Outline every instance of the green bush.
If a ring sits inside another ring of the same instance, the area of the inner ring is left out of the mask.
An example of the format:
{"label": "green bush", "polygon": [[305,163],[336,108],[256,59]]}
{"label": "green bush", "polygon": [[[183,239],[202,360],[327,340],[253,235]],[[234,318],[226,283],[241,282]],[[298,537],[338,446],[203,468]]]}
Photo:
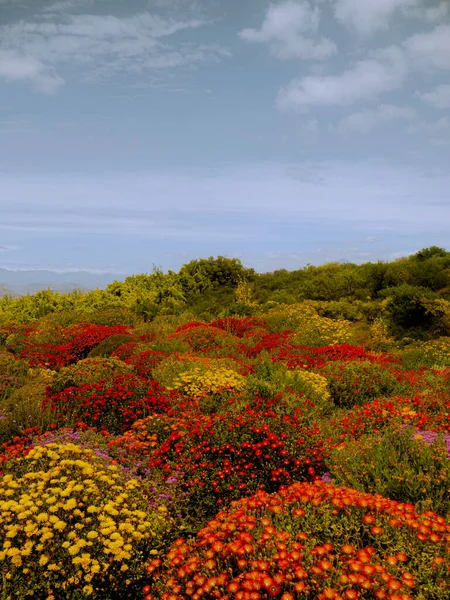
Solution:
{"label": "green bush", "polygon": [[447,458],[448,450],[442,437],[429,445],[423,442],[420,435],[414,437],[414,430],[400,425],[385,428],[382,435],[366,435],[358,440],[346,443],[344,447],[333,450],[330,460],[330,472],[336,484],[351,487],[373,494],[377,493],[399,502],[414,504],[419,511],[431,510],[443,516],[450,516],[450,462]]}
{"label": "green bush", "polygon": [[107,358],[111,356],[118,347],[132,341],[135,341],[135,336],[127,334],[117,334],[119,335],[114,335],[107,338],[101,342],[91,350],[88,354],[88,358],[101,357]]}
{"label": "green bush", "polygon": [[0,444],[12,440],[15,436],[19,436],[24,430],[35,427],[39,428],[43,431],[47,430],[54,419],[50,409],[43,409],[42,405],[45,398],[45,391],[48,379],[39,375],[36,379],[30,381],[21,387],[15,390],[5,399],[0,404],[0,411],[3,415],[0,419]]}
{"label": "green bush", "polygon": [[58,393],[69,387],[97,383],[103,380],[110,382],[115,376],[126,375],[133,371],[133,367],[127,364],[115,357],[104,358],[100,357],[90,358],[81,360],[74,364],[63,368],[55,374],[50,388],[52,393]]}
{"label": "green bush", "polygon": [[331,397],[336,406],[346,408],[350,408],[355,405],[360,405],[381,396],[389,396],[394,392],[398,384],[396,378],[389,371],[378,364],[369,361],[351,362],[344,362],[336,361],[324,367],[321,372],[328,380],[328,385]]}
{"label": "green bush", "polygon": [[16,359],[13,354],[6,351],[0,351],[0,400],[5,399],[12,394],[14,390],[24,385],[28,378],[28,365],[25,361]]}

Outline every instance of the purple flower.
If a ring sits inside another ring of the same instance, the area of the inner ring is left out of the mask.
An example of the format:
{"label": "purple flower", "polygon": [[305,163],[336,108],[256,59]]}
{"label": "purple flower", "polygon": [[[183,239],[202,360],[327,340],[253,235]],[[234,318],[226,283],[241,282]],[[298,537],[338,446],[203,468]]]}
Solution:
{"label": "purple flower", "polygon": [[[411,439],[420,441],[424,443],[429,446],[434,444],[438,438],[438,433],[428,430],[424,430],[422,431],[418,430],[413,434]],[[450,434],[446,434],[442,437],[447,448],[447,459],[450,459]]]}

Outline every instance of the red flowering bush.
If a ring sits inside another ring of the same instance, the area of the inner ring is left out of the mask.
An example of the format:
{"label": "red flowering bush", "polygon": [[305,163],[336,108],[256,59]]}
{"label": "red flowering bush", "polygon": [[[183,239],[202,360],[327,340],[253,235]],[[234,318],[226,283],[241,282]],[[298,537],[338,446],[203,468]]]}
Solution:
{"label": "red flowering bush", "polygon": [[166,352],[159,352],[152,350],[147,350],[135,355],[131,355],[126,361],[126,363],[132,366],[136,374],[147,379],[152,379],[152,372],[163,360],[169,356]]}
{"label": "red flowering bush", "polygon": [[385,399],[377,399],[360,407],[356,406],[339,419],[331,421],[331,425],[335,428],[336,436],[340,439],[350,438],[357,439],[363,435],[382,431],[385,426],[394,421],[399,421],[417,428],[446,433],[450,433],[450,397],[446,394],[432,394],[425,393],[412,396],[405,396],[395,395]]}
{"label": "red flowering bush", "polygon": [[231,411],[204,415],[194,405],[182,412],[174,412],[149,419],[146,423],[147,438],[155,434],[158,444],[149,456],[149,466],[160,468],[166,471],[175,470],[185,472],[185,483],[197,512],[206,515],[214,514],[219,505],[252,493],[261,488],[270,491],[276,491],[282,485],[306,479],[310,480],[324,472],[323,464],[326,453],[318,428],[305,422],[299,410],[288,416],[272,409],[274,402],[280,402],[279,398],[273,401],[260,402],[259,406],[246,408],[237,414]]}
{"label": "red flowering bush", "polygon": [[167,337],[168,340],[180,340],[189,346],[193,351],[202,352],[206,352],[223,346],[232,344],[234,341],[234,336],[226,332],[221,328],[208,325],[198,322],[192,322],[180,327],[172,334]]}
{"label": "red flowering bush", "polygon": [[111,356],[116,357],[125,362],[136,353],[140,345],[138,341],[129,341],[114,350]]}
{"label": "red flowering bush", "polygon": [[76,424],[103,429],[111,433],[120,433],[129,428],[133,422],[149,414],[163,412],[168,409],[170,398],[175,394],[167,391],[154,381],[150,381],[133,374],[116,376],[108,382],[104,380],[93,384],[84,384],[67,388],[60,392],[52,393],[51,388],[47,388],[47,396],[43,406],[49,405],[54,413],[59,426],[70,426]]}
{"label": "red flowering bush", "polygon": [[225,318],[219,319],[210,323],[211,327],[219,328],[237,337],[242,338],[257,332],[264,332],[268,330],[268,325],[264,320],[253,317],[236,318],[236,317]]}
{"label": "red flowering bush", "polygon": [[344,362],[367,361],[384,365],[393,365],[401,362],[399,358],[389,354],[377,354],[368,352],[360,346],[355,346],[348,344],[334,344],[330,346],[325,346],[315,347],[292,344],[290,347],[276,347],[272,358],[277,362],[284,362],[291,369],[306,367],[320,369],[333,362]]}
{"label": "red flowering bush", "polygon": [[284,331],[280,333],[256,333],[248,338],[245,343],[241,343],[237,347],[240,353],[244,356],[251,358],[257,357],[258,355],[267,353],[275,358],[272,359],[275,360],[278,352],[288,352],[292,347],[291,340],[292,332],[288,331]]}
{"label": "red flowering bush", "polygon": [[228,510],[219,513],[190,542],[178,538],[165,557],[152,559],[147,566],[150,582],[144,589],[145,600],[174,600],[212,598],[219,600],[255,600],[307,598],[321,600],[387,599],[392,600],[441,600],[448,599],[450,592],[450,524],[432,512],[417,514],[413,506],[366,494],[347,488],[339,488],[320,482],[310,483],[304,482],[295,484],[271,495],[259,490],[254,496],[232,503]]}
{"label": "red flowering bush", "polygon": [[66,328],[62,334],[66,341],[60,344],[42,343],[34,343],[33,334],[33,329],[28,330],[25,334],[25,340],[20,352],[20,357],[27,360],[31,366],[36,367],[44,366],[54,369],[70,364],[86,357],[90,350],[96,346],[105,339],[113,335],[128,333],[129,327],[118,325],[109,326],[84,323],[78,323]]}
{"label": "red flowering bush", "polygon": [[101,342],[90,350],[87,356],[91,358],[96,357],[103,357],[107,358],[111,356],[116,349],[131,341],[136,341],[136,336],[129,334],[116,334],[108,337]]}

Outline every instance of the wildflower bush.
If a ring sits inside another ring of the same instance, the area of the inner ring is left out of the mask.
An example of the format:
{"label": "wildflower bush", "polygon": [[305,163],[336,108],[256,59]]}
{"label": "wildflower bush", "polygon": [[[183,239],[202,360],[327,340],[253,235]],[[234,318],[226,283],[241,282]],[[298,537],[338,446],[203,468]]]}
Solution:
{"label": "wildflower bush", "polygon": [[[166,277],[160,272],[128,279],[88,294],[60,295],[45,292],[16,300],[0,299],[0,598],[135,600],[210,600],[294,600],[298,598],[348,600],[446,600],[450,597],[449,544],[450,386],[449,337],[432,323],[444,323],[449,276],[438,277],[421,258],[412,259],[423,281],[433,280],[433,298],[419,298],[423,317],[430,313],[430,328],[393,327],[391,297],[403,276],[404,264],[363,266],[372,279],[369,288],[363,288],[355,264],[341,278],[339,264],[309,280],[315,268],[297,271],[294,283],[284,288],[287,273],[264,274],[260,290],[256,274],[248,272],[252,295],[237,305],[233,285],[223,289],[185,273],[181,285],[171,272],[169,288],[157,288]],[[450,266],[450,253],[431,248],[443,265]],[[402,312],[418,306],[402,300]],[[317,299],[298,302],[299,294]]]}
{"label": "wildflower bush", "polygon": [[154,371],[158,365],[166,359],[169,355],[164,352],[157,352],[153,350],[144,350],[136,354],[132,354],[126,361],[127,364],[131,366],[136,374],[147,379],[154,379]]}
{"label": "wildflower bush", "polygon": [[328,386],[328,379],[321,374],[310,371],[304,370],[299,370],[295,371],[288,371],[288,385],[295,391],[304,395],[318,406],[326,406],[330,404],[331,396]]}
{"label": "wildflower bush", "polygon": [[27,456],[16,461],[13,470],[0,477],[0,529],[3,542],[0,552],[0,561],[2,576],[2,593],[15,598],[20,589],[21,597],[58,598],[76,599],[95,596],[106,598],[133,598],[142,576],[142,564],[154,541],[163,536],[165,528],[169,526],[161,512],[149,512],[145,498],[139,491],[139,483],[136,479],[122,480],[117,466],[105,463],[95,457],[92,451],[73,444],[51,444],[34,447]]}
{"label": "wildflower bush", "polygon": [[209,369],[205,370],[197,367],[189,371],[182,372],[176,380],[172,383],[173,388],[190,397],[196,399],[204,398],[211,395],[222,395],[227,392],[238,392],[244,390],[246,385],[245,378],[232,369],[221,368],[213,370]]}
{"label": "wildflower bush", "polygon": [[335,320],[324,316],[320,316],[312,302],[305,302],[276,308],[265,315],[265,319],[272,331],[277,332],[281,330],[291,330],[295,332],[294,343],[309,346],[316,346],[333,344],[348,343],[352,340],[352,332],[351,322],[345,319]]}
{"label": "wildflower bush", "polygon": [[289,370],[283,365],[272,361],[266,357],[260,357],[255,369],[255,373],[247,376],[247,393],[243,396],[248,401],[252,402],[252,398],[256,396],[272,399],[276,398],[282,393],[284,404],[284,409],[290,413],[299,409],[311,415],[331,412],[334,406],[328,388],[327,379],[318,373],[305,370]]}
{"label": "wildflower bush", "polygon": [[44,431],[54,422],[54,417],[48,407],[43,409],[43,405],[46,395],[46,387],[49,381],[49,375],[37,375],[33,376],[23,385],[14,390],[9,396],[0,403],[0,408],[2,415],[0,418],[0,443],[6,443],[30,428],[36,427]]}
{"label": "wildflower bush", "polygon": [[446,599],[450,591],[449,564],[449,523],[431,511],[421,514],[411,505],[320,482],[302,482],[282,489],[275,495],[260,491],[253,496],[233,503],[228,510],[220,512],[199,532],[194,540],[177,539],[166,556],[152,559],[147,566],[149,584],[144,588],[145,600],[177,598],[192,598],[196,600],[205,595],[221,599],[280,598],[290,600],[298,597],[315,598],[319,600],[369,598],[399,600],[411,600],[419,597],[425,600]]}
{"label": "wildflower bush", "polygon": [[172,334],[168,336],[168,340],[175,339],[181,340],[189,346],[189,348],[195,352],[206,352],[233,342],[233,336],[225,331],[221,328],[199,322],[192,322],[180,327]]}
{"label": "wildflower bush", "polygon": [[31,366],[43,366],[53,368],[58,368],[69,364],[86,357],[90,350],[108,337],[117,334],[127,334],[129,327],[121,325],[108,326],[83,323],[77,323],[66,328],[59,334],[65,341],[62,343],[52,343],[36,342],[33,335],[38,332],[33,328],[26,329],[23,335],[25,338],[20,346],[20,357],[27,360]]}
{"label": "wildflower bush", "polygon": [[403,362],[407,368],[416,368],[421,366],[434,367],[450,367],[450,337],[442,337],[420,344],[414,344],[401,352]]}
{"label": "wildflower bush", "polygon": [[185,472],[185,484],[193,503],[207,516],[215,513],[217,506],[262,489],[275,492],[282,485],[307,479],[311,480],[324,472],[325,447],[318,428],[305,422],[300,411],[292,415],[283,414],[282,408],[277,412],[272,408],[281,402],[279,398],[271,402],[255,401],[253,407],[247,406],[238,413],[231,411],[204,415],[193,407],[188,411],[171,416],[165,415],[147,422],[147,435],[156,434],[158,443],[151,453],[148,466]]}
{"label": "wildflower bush", "polygon": [[60,392],[52,393],[50,388],[43,405],[50,408],[58,422],[63,426],[70,426],[77,424],[103,429],[111,433],[119,433],[129,428],[134,421],[148,414],[165,411],[168,407],[170,396],[157,382],[147,380],[132,374],[123,376],[119,375],[108,381],[103,380],[98,383],[69,387]]}
{"label": "wildflower bush", "polygon": [[413,504],[420,510],[432,509],[450,520],[450,462],[447,457],[449,450],[443,435],[439,436],[430,432],[418,432],[412,428],[401,426],[386,427],[380,435],[366,434],[356,441],[349,441],[343,446],[333,450],[329,461],[330,473],[336,484],[355,488],[370,493],[377,493],[394,500]]}
{"label": "wildflower bush", "polygon": [[14,390],[22,385],[27,381],[29,368],[27,363],[24,361],[18,360],[11,354],[5,351],[0,351],[0,402],[3,399],[8,397]]}
{"label": "wildflower bush", "polygon": [[54,372],[49,389],[49,393],[58,393],[69,387],[79,386],[85,384],[93,384],[102,381],[110,382],[115,377],[128,375],[133,371],[133,367],[114,357],[108,358],[102,358],[89,358],[81,360],[74,364],[66,367],[61,368],[58,372]]}

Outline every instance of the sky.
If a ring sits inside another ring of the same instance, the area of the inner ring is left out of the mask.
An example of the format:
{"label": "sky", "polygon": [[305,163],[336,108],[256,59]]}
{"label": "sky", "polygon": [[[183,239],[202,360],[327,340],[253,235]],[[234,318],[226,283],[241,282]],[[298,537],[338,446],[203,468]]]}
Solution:
{"label": "sky", "polygon": [[0,0],[0,268],[103,272],[121,275],[151,271],[152,266],[176,270],[192,259],[220,255],[240,258],[244,264],[261,272],[336,261],[361,262],[396,259],[433,244],[450,249],[450,0],[280,0]]}

